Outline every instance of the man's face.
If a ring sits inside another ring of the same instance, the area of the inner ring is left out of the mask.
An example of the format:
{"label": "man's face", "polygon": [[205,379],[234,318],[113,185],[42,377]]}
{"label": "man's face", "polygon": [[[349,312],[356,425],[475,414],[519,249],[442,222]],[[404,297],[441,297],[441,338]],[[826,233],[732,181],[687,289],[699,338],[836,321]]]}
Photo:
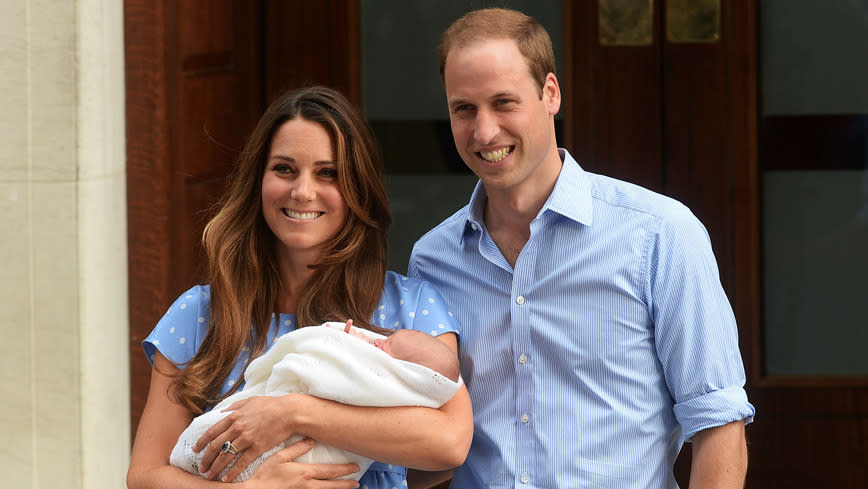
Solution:
{"label": "man's face", "polygon": [[557,155],[553,118],[559,109],[560,93],[556,78],[551,73],[547,78],[540,97],[538,85],[531,76],[526,61],[513,40],[497,39],[451,48],[444,69],[444,80],[453,136],[459,153],[466,164],[484,183],[489,193],[546,187],[554,183],[560,168],[560,161]]}

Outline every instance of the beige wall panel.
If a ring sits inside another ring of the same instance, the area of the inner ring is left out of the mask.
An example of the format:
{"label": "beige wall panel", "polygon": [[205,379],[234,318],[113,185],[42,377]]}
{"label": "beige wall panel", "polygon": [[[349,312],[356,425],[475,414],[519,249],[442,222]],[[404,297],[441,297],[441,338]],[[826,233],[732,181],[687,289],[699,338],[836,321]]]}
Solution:
{"label": "beige wall panel", "polygon": [[27,137],[28,117],[26,101],[28,96],[27,43],[25,20],[26,11],[24,2],[16,1],[2,1],[0,5],[0,30],[3,34],[0,62],[0,107],[4,107],[0,122],[0,174],[0,182],[25,181],[27,173]]}
{"label": "beige wall panel", "polygon": [[28,211],[27,206],[28,184],[23,182],[10,182],[0,181],[0,229],[8,230],[0,234],[0,250],[5,258],[0,269],[0,323],[4,338],[0,345],[0,396],[3,400],[0,410],[7,441],[0,445],[0,466],[6,477],[4,484],[8,487],[30,487],[33,476],[33,427],[31,381],[33,377],[32,368],[32,344],[30,322],[30,299]]}
{"label": "beige wall panel", "polygon": [[32,125],[32,157],[30,177],[38,181],[74,181],[77,175],[76,142],[77,133],[76,124],[77,97],[76,88],[76,25],[75,10],[77,1],[31,0],[29,17],[30,97],[29,101]]}
{"label": "beige wall panel", "polygon": [[76,184],[71,182],[38,182],[32,184],[32,242],[34,294],[33,303],[33,339],[34,371],[33,386],[36,439],[37,475],[40,487],[70,487],[70,481],[80,481],[81,438],[79,332],[78,309]]}

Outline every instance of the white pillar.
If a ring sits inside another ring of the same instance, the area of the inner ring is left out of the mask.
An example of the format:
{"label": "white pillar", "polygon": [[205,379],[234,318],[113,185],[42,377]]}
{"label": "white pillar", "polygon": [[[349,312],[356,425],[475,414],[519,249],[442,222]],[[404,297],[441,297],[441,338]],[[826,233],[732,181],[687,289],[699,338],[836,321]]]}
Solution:
{"label": "white pillar", "polygon": [[122,488],[129,455],[129,409],[123,40],[123,4],[115,0],[5,0],[0,3],[0,225],[0,329],[0,400],[0,434],[0,472],[5,474],[4,486],[20,488]]}

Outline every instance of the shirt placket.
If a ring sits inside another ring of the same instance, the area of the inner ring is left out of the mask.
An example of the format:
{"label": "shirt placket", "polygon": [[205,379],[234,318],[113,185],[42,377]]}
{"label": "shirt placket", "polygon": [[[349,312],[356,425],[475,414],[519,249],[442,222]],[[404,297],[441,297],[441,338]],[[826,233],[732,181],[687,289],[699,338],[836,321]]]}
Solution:
{"label": "shirt placket", "polygon": [[515,487],[531,487],[535,476],[534,465],[536,455],[535,438],[533,430],[534,422],[533,404],[534,392],[533,369],[534,359],[531,337],[532,320],[531,309],[533,305],[529,296],[533,279],[533,271],[537,253],[533,235],[525,245],[514,267],[511,295],[510,316],[512,329],[515,376],[515,408],[514,415],[516,431]]}

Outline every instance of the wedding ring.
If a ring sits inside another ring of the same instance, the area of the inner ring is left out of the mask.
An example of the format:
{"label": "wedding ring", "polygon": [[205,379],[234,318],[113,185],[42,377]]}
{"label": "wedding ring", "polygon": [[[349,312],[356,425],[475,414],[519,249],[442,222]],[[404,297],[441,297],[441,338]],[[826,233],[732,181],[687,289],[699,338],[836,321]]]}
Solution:
{"label": "wedding ring", "polygon": [[221,451],[224,453],[228,453],[234,455],[238,454],[238,449],[231,443],[233,442],[226,440],[222,446]]}

